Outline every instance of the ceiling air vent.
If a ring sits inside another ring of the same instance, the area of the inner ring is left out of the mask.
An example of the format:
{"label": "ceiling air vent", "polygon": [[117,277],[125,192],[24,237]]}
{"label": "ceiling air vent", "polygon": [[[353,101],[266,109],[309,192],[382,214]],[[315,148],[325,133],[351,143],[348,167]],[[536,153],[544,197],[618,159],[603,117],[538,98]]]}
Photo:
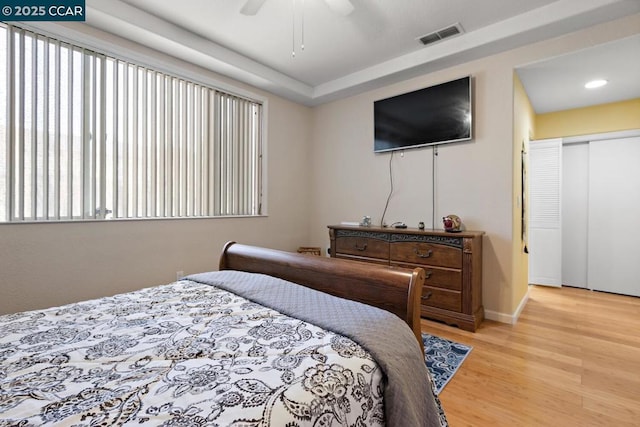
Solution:
{"label": "ceiling air vent", "polygon": [[419,41],[424,45],[428,45],[442,40],[448,38],[461,34],[464,32],[460,24],[458,23],[452,25],[434,32],[425,35],[418,38]]}

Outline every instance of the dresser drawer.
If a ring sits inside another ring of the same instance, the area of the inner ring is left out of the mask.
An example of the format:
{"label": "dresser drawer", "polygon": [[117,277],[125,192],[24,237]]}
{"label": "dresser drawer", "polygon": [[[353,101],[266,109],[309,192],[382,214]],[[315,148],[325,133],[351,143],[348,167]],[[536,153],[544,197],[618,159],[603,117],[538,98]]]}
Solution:
{"label": "dresser drawer", "polygon": [[360,262],[370,264],[377,264],[385,266],[389,266],[388,261],[381,259],[364,257],[341,253],[336,253],[335,258],[348,260],[356,262]]}
{"label": "dresser drawer", "polygon": [[386,261],[389,256],[389,242],[378,239],[369,237],[363,237],[347,236],[345,237],[340,237],[335,239],[335,247],[336,255],[345,254],[361,257],[376,258],[380,258]]}
{"label": "dresser drawer", "polygon": [[418,242],[394,242],[390,244],[390,258],[392,262],[405,262],[415,264],[454,268],[461,268],[462,264],[462,250],[458,248],[437,244]]}
{"label": "dresser drawer", "polygon": [[425,286],[430,286],[458,291],[462,291],[462,271],[458,269],[454,269],[440,268],[428,265],[423,265],[412,263],[406,263],[392,262],[390,265],[405,268],[409,268],[422,267],[425,271]]}
{"label": "dresser drawer", "polygon": [[461,270],[457,270],[436,268],[428,266],[424,266],[425,272],[425,286],[449,289],[449,290],[460,291],[462,290],[462,274]]}
{"label": "dresser drawer", "polygon": [[422,294],[421,303],[423,305],[439,308],[456,312],[461,312],[462,308],[462,300],[460,292],[426,286],[424,286]]}

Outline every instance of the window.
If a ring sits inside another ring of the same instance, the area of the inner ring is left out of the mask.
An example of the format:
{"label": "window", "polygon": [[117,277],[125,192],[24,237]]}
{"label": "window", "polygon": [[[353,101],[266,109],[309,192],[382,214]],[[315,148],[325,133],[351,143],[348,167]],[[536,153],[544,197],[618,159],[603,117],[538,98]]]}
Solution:
{"label": "window", "polygon": [[127,218],[207,217],[219,216],[248,216],[261,214],[261,175],[262,107],[261,103],[50,38],[16,27],[2,25],[0,29],[0,202],[0,221],[8,222]]}

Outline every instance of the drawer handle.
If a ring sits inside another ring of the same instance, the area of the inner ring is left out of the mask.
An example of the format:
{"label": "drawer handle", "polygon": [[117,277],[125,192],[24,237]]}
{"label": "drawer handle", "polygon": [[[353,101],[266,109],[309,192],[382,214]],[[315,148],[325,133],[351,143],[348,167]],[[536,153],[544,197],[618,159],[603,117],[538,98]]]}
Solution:
{"label": "drawer handle", "polygon": [[360,251],[365,251],[367,249],[367,245],[366,243],[362,246],[358,246],[357,242],[355,245],[355,248]]}
{"label": "drawer handle", "polygon": [[430,270],[426,272],[426,274],[425,279],[429,279],[433,273],[434,272]]}
{"label": "drawer handle", "polygon": [[421,299],[424,300],[428,300],[432,295],[432,291],[428,291],[430,292],[427,292],[427,294],[422,296]]}
{"label": "drawer handle", "polygon": [[419,248],[415,248],[414,251],[415,254],[419,256],[417,257],[424,258],[428,258],[432,255],[432,251],[430,248],[426,253],[422,253],[417,249]]}

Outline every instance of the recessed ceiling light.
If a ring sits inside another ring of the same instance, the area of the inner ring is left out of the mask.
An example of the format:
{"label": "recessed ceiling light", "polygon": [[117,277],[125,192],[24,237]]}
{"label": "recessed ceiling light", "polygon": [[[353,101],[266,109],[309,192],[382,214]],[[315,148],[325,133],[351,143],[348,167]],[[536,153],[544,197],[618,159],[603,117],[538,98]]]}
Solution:
{"label": "recessed ceiling light", "polygon": [[592,89],[604,86],[605,85],[609,82],[608,81],[603,79],[599,79],[597,80],[592,80],[585,84],[585,88],[590,89]]}

